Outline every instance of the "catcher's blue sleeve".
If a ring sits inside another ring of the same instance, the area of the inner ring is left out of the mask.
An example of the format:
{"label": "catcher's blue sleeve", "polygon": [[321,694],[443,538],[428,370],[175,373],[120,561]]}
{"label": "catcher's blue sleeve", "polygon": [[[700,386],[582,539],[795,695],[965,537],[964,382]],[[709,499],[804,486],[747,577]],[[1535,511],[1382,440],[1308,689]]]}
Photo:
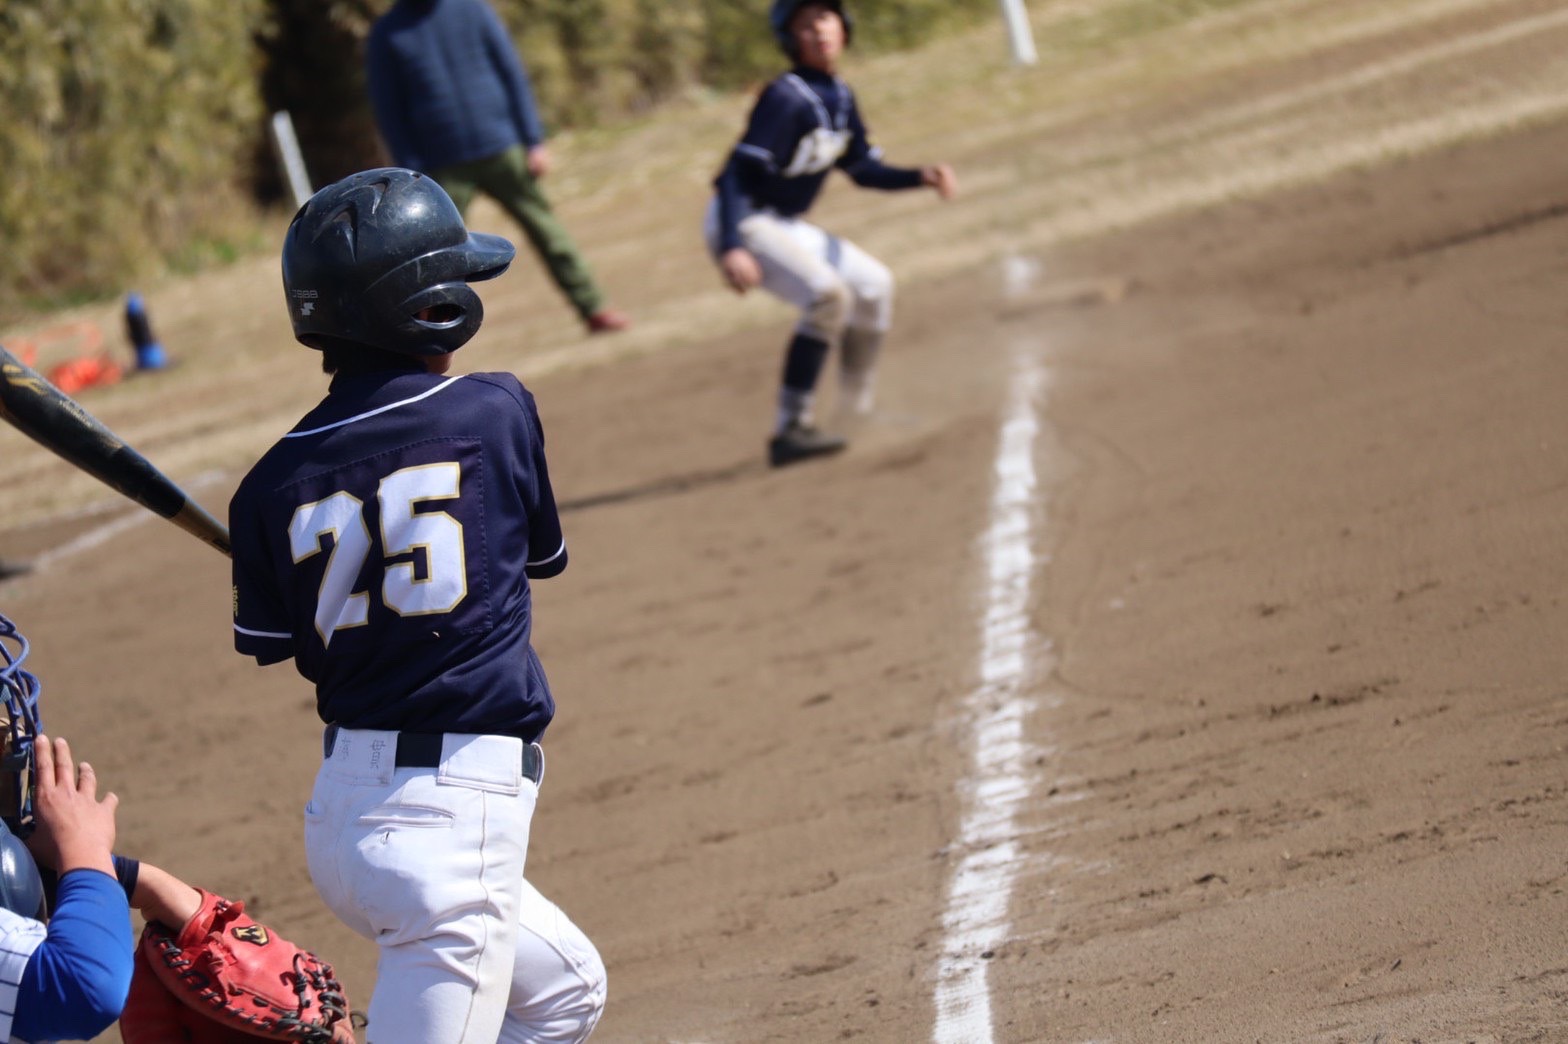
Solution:
{"label": "catcher's blue sleeve", "polygon": [[126,894],[115,878],[95,870],[80,869],[67,872],[60,880],[57,906],[48,924],[46,938],[35,948],[18,985],[12,1036],[28,1040],[87,1040],[99,1035],[119,1018],[128,994],[132,972],[133,944]]}

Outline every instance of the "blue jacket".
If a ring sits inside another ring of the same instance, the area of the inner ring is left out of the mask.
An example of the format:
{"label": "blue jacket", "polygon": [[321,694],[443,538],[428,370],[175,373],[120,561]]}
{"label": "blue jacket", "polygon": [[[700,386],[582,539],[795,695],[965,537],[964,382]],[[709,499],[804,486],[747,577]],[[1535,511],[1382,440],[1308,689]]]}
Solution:
{"label": "blue jacket", "polygon": [[378,127],[397,165],[429,173],[446,167],[489,158],[520,144],[531,148],[544,140],[544,132],[527,74],[500,19],[485,0],[400,0],[373,25],[367,44],[367,80]]}
{"label": "blue jacket", "polygon": [[0,910],[0,1040],[88,1040],[103,1032],[119,1017],[128,993],[133,963],[133,940],[125,891],[115,878],[94,870],[72,870],[60,878],[55,912],[47,925]]}

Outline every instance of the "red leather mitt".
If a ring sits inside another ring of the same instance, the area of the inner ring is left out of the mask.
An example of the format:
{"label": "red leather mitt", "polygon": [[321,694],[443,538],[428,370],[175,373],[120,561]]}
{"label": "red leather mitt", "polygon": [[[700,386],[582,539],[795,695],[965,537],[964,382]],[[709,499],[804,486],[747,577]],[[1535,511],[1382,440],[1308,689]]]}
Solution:
{"label": "red leather mitt", "polygon": [[307,1044],[352,1044],[355,1040],[347,1000],[331,966],[246,916],[242,905],[202,890],[202,905],[178,934],[157,921],[147,923],[137,948],[130,995],[121,1018],[121,1034],[126,1044],[161,1044],[184,1041],[194,1044],[233,1044],[254,1040],[298,1041]]}
{"label": "red leather mitt", "polygon": [[133,973],[129,993],[120,1018],[120,1033],[123,1044],[251,1044],[264,1039],[248,1031],[238,1030],[214,1020],[203,1011],[188,1007],[169,990],[152,970],[139,946],[134,952]]}

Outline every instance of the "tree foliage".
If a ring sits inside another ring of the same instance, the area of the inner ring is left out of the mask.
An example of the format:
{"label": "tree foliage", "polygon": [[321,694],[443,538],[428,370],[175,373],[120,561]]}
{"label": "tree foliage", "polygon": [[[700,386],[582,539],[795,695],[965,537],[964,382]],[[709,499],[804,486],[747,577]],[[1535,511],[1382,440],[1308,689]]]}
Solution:
{"label": "tree foliage", "polygon": [[236,166],[247,163],[261,113],[256,94],[257,58],[250,34],[261,0],[7,0],[0,7],[0,151],[6,161],[0,186],[0,307],[65,293],[104,292],[162,259],[178,259],[201,243],[221,236],[243,194],[236,190]]}

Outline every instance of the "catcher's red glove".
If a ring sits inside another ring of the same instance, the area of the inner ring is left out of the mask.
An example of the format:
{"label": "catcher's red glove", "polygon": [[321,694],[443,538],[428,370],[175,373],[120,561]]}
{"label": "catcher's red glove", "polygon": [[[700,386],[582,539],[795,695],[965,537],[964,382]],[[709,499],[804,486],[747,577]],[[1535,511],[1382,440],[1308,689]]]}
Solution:
{"label": "catcher's red glove", "polygon": [[251,1044],[264,1039],[251,1032],[239,1030],[214,1020],[203,1011],[187,1006],[168,989],[153,971],[142,949],[138,947],[134,952],[133,973],[129,993],[120,1020],[120,1031],[123,1044]]}
{"label": "catcher's red glove", "polygon": [[305,1042],[309,1044],[353,1044],[352,1022],[345,994],[329,965],[244,914],[243,905],[201,890],[202,905],[178,934],[156,921],[147,923],[138,946],[130,996],[120,1022],[125,1044],[162,1044],[185,1041],[195,1044],[234,1044],[261,1039]]}

